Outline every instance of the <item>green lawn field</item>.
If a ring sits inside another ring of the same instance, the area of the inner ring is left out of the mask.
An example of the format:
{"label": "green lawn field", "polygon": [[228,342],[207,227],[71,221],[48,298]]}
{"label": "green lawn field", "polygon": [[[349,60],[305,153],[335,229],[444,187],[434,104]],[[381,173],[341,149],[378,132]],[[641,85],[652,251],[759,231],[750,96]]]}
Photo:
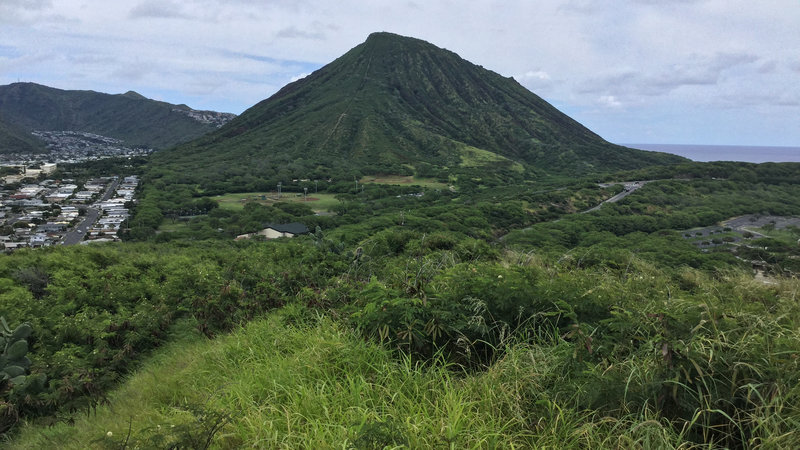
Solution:
{"label": "green lawn field", "polygon": [[449,186],[445,183],[438,182],[432,179],[421,178],[417,178],[413,176],[393,175],[377,175],[375,176],[368,176],[362,177],[359,183],[366,184],[378,184],[401,185],[409,185],[407,186],[418,185],[426,188],[441,189],[445,189]]}
{"label": "green lawn field", "polygon": [[309,193],[305,199],[302,194],[292,192],[286,193],[282,193],[279,197],[277,192],[259,192],[235,193],[210,197],[214,200],[218,202],[221,208],[236,210],[242,209],[247,202],[256,202],[260,204],[269,206],[279,202],[288,202],[307,203],[316,212],[328,212],[339,202],[333,194],[315,193]]}

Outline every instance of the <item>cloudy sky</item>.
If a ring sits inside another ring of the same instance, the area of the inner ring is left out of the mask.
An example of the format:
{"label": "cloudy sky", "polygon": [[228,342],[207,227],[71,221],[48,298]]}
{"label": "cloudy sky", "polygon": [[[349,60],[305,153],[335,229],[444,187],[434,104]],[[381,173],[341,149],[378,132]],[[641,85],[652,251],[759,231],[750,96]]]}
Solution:
{"label": "cloudy sky", "polygon": [[148,97],[198,108],[240,113],[289,82],[317,69],[365,40],[370,32],[385,31],[421,38],[519,82],[611,142],[628,143],[726,144],[800,146],[800,0],[789,0],[369,0],[0,0],[0,84],[29,81],[65,89],[82,89],[119,94],[132,89]]}

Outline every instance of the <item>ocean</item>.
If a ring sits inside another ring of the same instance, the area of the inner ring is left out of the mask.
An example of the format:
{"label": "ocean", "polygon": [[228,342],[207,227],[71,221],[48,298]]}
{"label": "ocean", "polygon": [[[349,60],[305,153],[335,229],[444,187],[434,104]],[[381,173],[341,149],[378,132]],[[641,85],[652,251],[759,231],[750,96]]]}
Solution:
{"label": "ocean", "polygon": [[749,146],[705,145],[654,144],[620,144],[628,147],[645,150],[665,152],[685,157],[698,162],[719,161],[736,161],[757,163],[772,162],[800,162],[800,147]]}

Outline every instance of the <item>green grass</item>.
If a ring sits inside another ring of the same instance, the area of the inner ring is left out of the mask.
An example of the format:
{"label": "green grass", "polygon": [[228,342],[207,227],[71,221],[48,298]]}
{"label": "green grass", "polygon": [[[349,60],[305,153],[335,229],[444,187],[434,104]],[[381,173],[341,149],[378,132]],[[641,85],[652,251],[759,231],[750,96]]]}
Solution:
{"label": "green grass", "polygon": [[302,194],[290,192],[288,193],[282,193],[279,198],[277,192],[250,192],[246,193],[234,193],[210,197],[214,200],[218,202],[221,208],[233,210],[241,210],[247,202],[255,202],[266,206],[270,206],[280,202],[305,203],[311,207],[315,212],[329,211],[339,203],[334,194],[318,193],[309,193],[305,201]]}
{"label": "green grass", "polygon": [[[567,344],[551,348],[518,346],[488,371],[470,375],[440,362],[424,366],[407,357],[398,359],[378,345],[370,344],[327,317],[297,319],[312,314],[303,309],[289,308],[212,342],[189,334],[163,349],[111,396],[112,402],[88,416],[76,414],[74,427],[63,423],[50,427],[25,426],[8,448],[124,448],[161,448],[178,443],[194,445],[211,435],[213,448],[379,448],[404,446],[408,448],[558,448],[640,446],[649,443],[672,448],[679,444],[678,436],[657,419],[642,423],[628,419],[596,418],[591,414],[570,410],[547,396],[541,381],[564,376],[559,361],[572,350]],[[222,426],[215,434],[211,432],[215,423]]]}
{"label": "green grass", "polygon": [[425,188],[438,189],[448,189],[448,184],[436,181],[434,179],[418,178],[413,176],[395,175],[376,175],[362,177],[359,181],[359,183],[366,184],[378,184],[397,185],[410,186],[417,185]]}
{"label": "green grass", "polygon": [[509,164],[512,170],[518,173],[524,173],[524,168],[522,165],[496,153],[467,145],[464,145],[461,149],[461,167],[486,167],[501,162]]}
{"label": "green grass", "polygon": [[755,228],[748,228],[753,231],[761,234],[767,237],[775,239],[783,242],[790,245],[794,245],[798,242],[798,238],[800,238],[800,234],[792,230],[785,229],[765,228]]}
{"label": "green grass", "polygon": [[158,232],[174,232],[185,231],[189,229],[187,221],[172,221],[166,218],[159,227]]}

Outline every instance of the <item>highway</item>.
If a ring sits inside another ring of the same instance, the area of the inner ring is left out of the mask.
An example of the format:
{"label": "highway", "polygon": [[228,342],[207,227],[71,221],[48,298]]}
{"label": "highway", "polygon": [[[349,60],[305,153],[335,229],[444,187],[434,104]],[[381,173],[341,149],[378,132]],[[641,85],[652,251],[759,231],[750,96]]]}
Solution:
{"label": "highway", "polygon": [[618,194],[604,201],[598,205],[594,207],[584,211],[581,213],[586,213],[597,210],[602,207],[603,204],[608,203],[614,203],[624,198],[643,186],[651,180],[647,181],[641,181],[623,182],[624,190]]}
{"label": "highway", "polygon": [[[99,217],[101,211],[97,208],[87,207],[84,220],[74,227],[71,231],[67,232],[61,242],[62,245],[74,245],[80,243],[84,238],[89,229],[92,227]],[[117,177],[109,186],[100,200],[100,202],[108,200],[113,194],[119,184],[119,177]]]}

